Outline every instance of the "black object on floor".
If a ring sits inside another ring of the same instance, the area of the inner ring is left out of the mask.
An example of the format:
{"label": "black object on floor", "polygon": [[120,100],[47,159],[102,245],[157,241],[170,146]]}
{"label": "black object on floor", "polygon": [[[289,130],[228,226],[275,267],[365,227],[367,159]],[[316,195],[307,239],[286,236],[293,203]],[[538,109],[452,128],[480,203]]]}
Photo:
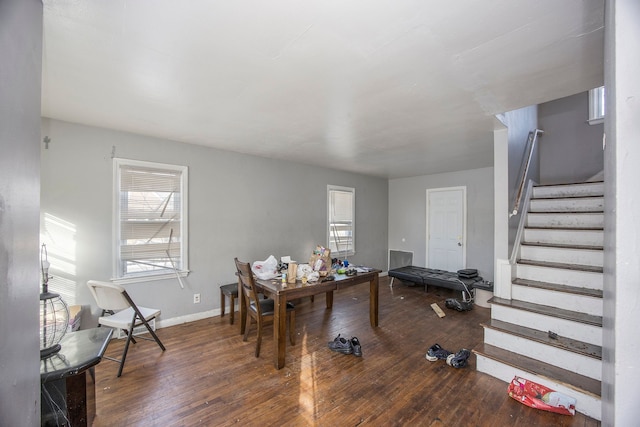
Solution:
{"label": "black object on floor", "polygon": [[451,355],[451,352],[443,348],[438,344],[436,343],[429,348],[426,354],[426,359],[432,362],[439,360],[446,360],[449,355]]}
{"label": "black object on floor", "polygon": [[362,348],[360,343],[357,337],[352,337],[351,342],[353,350],[353,354],[358,357],[361,357],[362,355]]}
{"label": "black object on floor", "polygon": [[446,363],[451,366],[455,368],[461,368],[466,366],[471,353],[468,349],[460,349],[457,353],[449,355],[447,358]]}
{"label": "black object on floor", "polygon": [[353,354],[353,348],[352,341],[344,338],[339,335],[331,342],[328,342],[328,347],[333,351],[338,352],[344,354]]}
{"label": "black object on floor", "polygon": [[454,309],[461,312],[464,311],[470,311],[473,307],[473,303],[468,301],[460,301],[457,299],[449,298],[445,300],[445,306],[450,309]]}

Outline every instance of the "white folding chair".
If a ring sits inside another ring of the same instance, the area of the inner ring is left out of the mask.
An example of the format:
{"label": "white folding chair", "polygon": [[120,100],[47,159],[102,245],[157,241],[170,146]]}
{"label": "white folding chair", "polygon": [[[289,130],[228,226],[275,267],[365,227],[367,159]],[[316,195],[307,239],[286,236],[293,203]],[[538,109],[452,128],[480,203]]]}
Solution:
{"label": "white folding chair", "polygon": [[[126,333],[127,337],[121,359],[117,359],[105,356],[104,357],[108,359],[119,363],[118,377],[121,376],[130,342],[137,343],[133,335],[133,331],[137,326],[144,325],[160,348],[165,352],[165,347],[149,324],[150,321],[160,315],[160,310],[156,309],[136,306],[136,305],[122,286],[108,282],[94,281],[90,279],[87,284],[99,308],[102,309],[102,314],[98,321],[99,325],[121,329]],[[142,336],[137,337],[150,340],[152,339]]]}

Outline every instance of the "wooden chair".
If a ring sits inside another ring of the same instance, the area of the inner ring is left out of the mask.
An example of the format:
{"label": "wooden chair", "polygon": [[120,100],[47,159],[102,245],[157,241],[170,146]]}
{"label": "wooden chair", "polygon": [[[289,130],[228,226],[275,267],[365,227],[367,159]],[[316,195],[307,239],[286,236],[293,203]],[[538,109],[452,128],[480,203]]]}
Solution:
{"label": "wooden chair", "polygon": [[226,306],[225,296],[228,296],[230,300],[230,324],[234,325],[235,300],[238,296],[238,283],[233,283],[229,284],[220,286],[221,313],[221,317],[225,317],[225,304]]}
{"label": "wooden chair", "polygon": [[149,324],[150,321],[160,315],[160,310],[151,308],[141,307],[136,305],[122,286],[108,282],[104,282],[89,280],[87,284],[99,308],[102,309],[102,314],[98,320],[99,326],[103,325],[109,327],[122,329],[126,333],[127,337],[124,349],[120,359],[103,356],[105,358],[119,363],[119,368],[117,376],[120,377],[122,373],[130,342],[136,343],[133,333],[134,328],[143,324],[154,339],[141,336],[137,337],[149,340],[154,340],[163,351],[165,351],[165,347]]}
{"label": "wooden chair", "polygon": [[[238,272],[239,282],[242,287],[242,294],[245,301],[247,309],[246,326],[243,340],[247,341],[249,331],[252,323],[257,323],[257,340],[255,353],[255,357],[259,357],[262,335],[263,325],[267,322],[273,322],[274,316],[274,300],[270,298],[264,299],[259,297],[255,284],[253,274],[249,263],[244,263],[235,258],[235,262]],[[289,336],[291,345],[295,345],[295,308],[293,304],[287,302],[286,310],[289,327]]]}

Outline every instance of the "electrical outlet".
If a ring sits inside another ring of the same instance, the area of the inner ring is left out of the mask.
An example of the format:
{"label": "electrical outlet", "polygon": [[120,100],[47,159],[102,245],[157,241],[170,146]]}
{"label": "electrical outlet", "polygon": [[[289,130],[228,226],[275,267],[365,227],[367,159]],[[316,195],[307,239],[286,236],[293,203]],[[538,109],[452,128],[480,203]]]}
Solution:
{"label": "electrical outlet", "polygon": [[197,294],[194,294],[193,299],[194,304],[200,303],[201,301],[201,297],[199,293],[195,293]]}

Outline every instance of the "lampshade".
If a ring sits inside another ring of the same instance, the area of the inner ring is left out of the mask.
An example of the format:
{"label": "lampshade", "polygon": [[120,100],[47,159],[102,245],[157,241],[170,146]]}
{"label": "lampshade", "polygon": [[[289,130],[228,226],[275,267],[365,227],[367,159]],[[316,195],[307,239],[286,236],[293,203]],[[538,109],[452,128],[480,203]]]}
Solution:
{"label": "lampshade", "polygon": [[40,294],[40,357],[43,358],[50,356],[60,350],[60,342],[67,330],[69,318],[69,312],[66,304],[60,297],[60,295],[49,292],[44,292]]}
{"label": "lampshade", "polygon": [[66,303],[61,299],[59,294],[53,293],[48,291],[48,282],[50,277],[48,271],[50,265],[45,244],[43,244],[41,250],[42,291],[40,294],[40,359],[48,357],[59,351],[61,347],[59,343],[67,330],[69,319],[69,312]]}

